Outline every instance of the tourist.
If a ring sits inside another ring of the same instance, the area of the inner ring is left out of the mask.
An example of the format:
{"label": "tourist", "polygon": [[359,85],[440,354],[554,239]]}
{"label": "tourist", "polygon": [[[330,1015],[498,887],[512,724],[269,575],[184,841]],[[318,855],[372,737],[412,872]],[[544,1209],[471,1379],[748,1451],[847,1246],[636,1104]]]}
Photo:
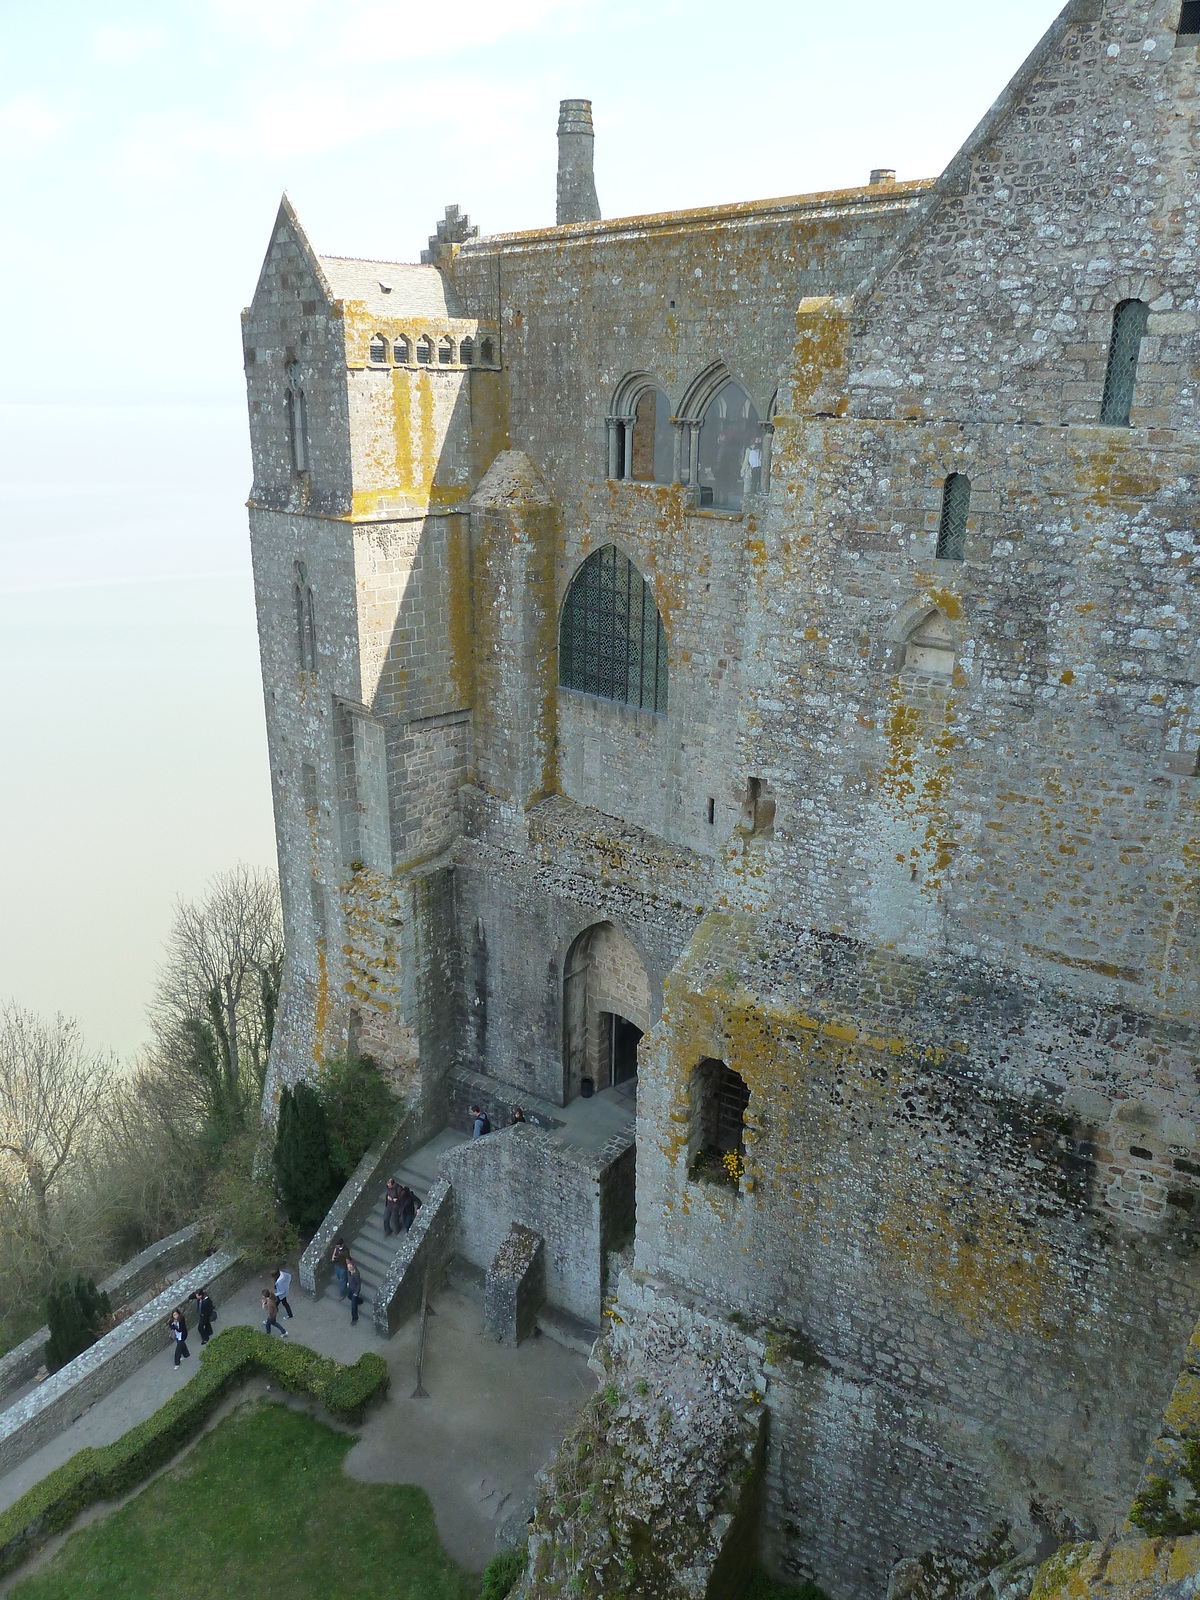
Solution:
{"label": "tourist", "polygon": [[384,1199],[384,1212],[383,1227],[385,1236],[390,1236],[393,1230],[398,1234],[400,1230],[401,1190],[397,1180],[393,1175],[387,1182]]}
{"label": "tourist", "polygon": [[216,1317],[214,1305],[206,1289],[196,1289],[194,1297],[197,1303],[197,1324],[202,1348],[213,1335],[212,1324]]}
{"label": "tourist", "polygon": [[477,1140],[491,1131],[490,1121],[485,1111],[477,1105],[473,1105],[470,1109],[473,1120],[472,1140]]}
{"label": "tourist", "polygon": [[175,1342],[174,1366],[178,1368],[182,1359],[191,1358],[187,1346],[188,1328],[182,1310],[178,1308],[171,1313],[169,1321],[170,1332]]}
{"label": "tourist", "polygon": [[351,1322],[354,1326],[358,1320],[358,1309],[361,1296],[361,1278],[357,1264],[347,1255],[347,1295],[350,1301],[351,1311]]}
{"label": "tourist", "polygon": [[343,1237],[339,1237],[333,1247],[331,1258],[335,1274],[339,1287],[339,1299],[345,1299],[347,1294],[347,1271],[346,1264],[348,1257],[348,1248]]}
{"label": "tourist", "polygon": [[276,1327],[283,1337],[287,1337],[287,1330],[283,1329],[278,1320],[279,1301],[276,1295],[270,1289],[264,1288],[262,1292],[262,1307],[265,1314],[264,1319],[264,1331],[269,1337],[272,1326]]}
{"label": "tourist", "polygon": [[513,1125],[524,1124],[526,1119],[522,1108],[518,1105],[513,1108],[511,1121]]}
{"label": "tourist", "polygon": [[291,1274],[281,1266],[277,1266],[275,1272],[274,1293],[279,1303],[287,1313],[289,1320],[294,1316],[287,1297],[290,1290]]}
{"label": "tourist", "polygon": [[406,1185],[401,1194],[400,1206],[401,1224],[405,1233],[410,1230],[414,1220],[416,1212],[421,1206],[422,1202],[412,1189]]}

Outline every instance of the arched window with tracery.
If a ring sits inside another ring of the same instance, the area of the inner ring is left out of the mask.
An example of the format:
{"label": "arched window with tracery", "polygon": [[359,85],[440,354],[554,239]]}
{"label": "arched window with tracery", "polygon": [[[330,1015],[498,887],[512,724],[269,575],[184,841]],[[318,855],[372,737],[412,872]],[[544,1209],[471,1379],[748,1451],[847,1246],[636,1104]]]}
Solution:
{"label": "arched window with tracery", "polygon": [[294,596],[299,665],[301,670],[316,674],[316,634],[313,590],[308,578],[306,567],[303,562],[297,562],[295,567]]}
{"label": "arched window with tracery", "polygon": [[668,665],[665,633],[652,591],[639,571],[615,545],[602,546],[586,559],[573,578],[562,609],[559,640],[559,683],[562,687],[661,714],[668,712]]}
{"label": "arched window with tracery", "polygon": [[735,380],[730,379],[714,395],[704,413],[700,432],[697,476],[701,505],[741,511],[746,494],[760,492],[762,475],[763,427],[757,409],[747,393]]}

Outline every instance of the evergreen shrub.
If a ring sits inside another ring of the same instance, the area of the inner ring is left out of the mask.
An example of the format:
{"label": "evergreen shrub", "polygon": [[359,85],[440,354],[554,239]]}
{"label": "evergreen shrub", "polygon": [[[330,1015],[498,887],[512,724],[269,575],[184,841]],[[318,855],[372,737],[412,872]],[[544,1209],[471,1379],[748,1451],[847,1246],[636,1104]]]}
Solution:
{"label": "evergreen shrub", "polygon": [[511,1548],[500,1552],[492,1558],[484,1572],[479,1600],[504,1600],[525,1572],[528,1554],[524,1548]]}
{"label": "evergreen shrub", "polygon": [[341,1186],[332,1166],[326,1112],[320,1095],[308,1084],[300,1083],[282,1090],[273,1159],[276,1181],[288,1220],[302,1231],[311,1233],[318,1227]]}
{"label": "evergreen shrub", "polygon": [[50,1536],[67,1526],[91,1504],[126,1494],[172,1457],[197,1432],[224,1395],[255,1372],[261,1372],[288,1391],[312,1394],[334,1418],[351,1423],[360,1421],[369,1400],[387,1389],[388,1373],[382,1356],[365,1352],[353,1366],[344,1366],[302,1345],[271,1339],[256,1329],[241,1325],[224,1330],[200,1352],[200,1371],[151,1416],[105,1447],[86,1447],[38,1483],[0,1515],[0,1577],[16,1569]]}
{"label": "evergreen shrub", "polygon": [[98,1341],[101,1336],[101,1320],[112,1312],[108,1294],[98,1290],[94,1281],[78,1275],[73,1286],[69,1280],[60,1280],[48,1293],[45,1305],[45,1313],[50,1336],[44,1347],[47,1372],[54,1373]]}
{"label": "evergreen shrub", "polygon": [[351,1055],[328,1063],[320,1071],[316,1087],[326,1115],[331,1163],[340,1188],[350,1177],[362,1156],[395,1125],[399,1103],[370,1057]]}

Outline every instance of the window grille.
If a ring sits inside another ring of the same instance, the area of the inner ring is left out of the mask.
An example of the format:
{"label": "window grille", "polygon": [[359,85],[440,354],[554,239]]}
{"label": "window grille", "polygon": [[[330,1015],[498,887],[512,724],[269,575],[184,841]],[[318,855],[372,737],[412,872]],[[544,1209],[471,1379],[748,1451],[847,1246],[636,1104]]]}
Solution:
{"label": "window grille", "polygon": [[468,336],[463,339],[460,344],[460,360],[461,364],[469,366],[474,362],[474,341]]}
{"label": "window grille", "polygon": [[394,342],[393,349],[394,360],[396,364],[409,364],[411,360],[411,349],[410,342],[407,337],[402,336]]}
{"label": "window grille", "polygon": [[299,664],[302,671],[316,673],[316,638],[314,597],[312,587],[308,582],[306,569],[303,563],[297,563],[294,588]]}
{"label": "window grille", "polygon": [[376,336],[371,340],[369,348],[370,360],[375,363],[385,363],[387,359],[387,346],[385,341],[381,336]]}
{"label": "window grille", "polygon": [[417,350],[417,358],[419,364],[430,364],[432,355],[431,341],[427,337],[423,337],[418,341]]}
{"label": "window grille", "polygon": [[563,606],[559,645],[559,685],[664,715],[668,704],[668,664],[665,631],[649,585],[625,555],[612,545],[605,545],[588,557],[573,579]]}
{"label": "window grille", "polygon": [[952,473],[945,479],[941,516],[935,554],[937,559],[960,561],[964,558],[971,485],[969,478],[962,473]]}
{"label": "window grille", "polygon": [[453,342],[448,338],[444,338],[439,342],[438,353],[438,358],[439,364],[452,364],[454,357],[454,349]]}
{"label": "window grille", "polygon": [[1127,300],[1117,305],[1114,314],[1100,418],[1102,424],[1112,426],[1129,426],[1141,343],[1146,331],[1149,307],[1139,300]]}
{"label": "window grille", "polygon": [[1176,37],[1194,36],[1200,35],[1200,0],[1184,0]]}
{"label": "window grille", "polygon": [[306,402],[304,392],[296,388],[290,388],[287,397],[287,414],[289,438],[292,460],[293,474],[299,476],[308,472],[308,442]]}
{"label": "window grille", "polygon": [[715,1143],[718,1150],[742,1152],[744,1148],[744,1115],[749,1103],[749,1089],[739,1074],[723,1065],[717,1085],[716,1108],[716,1132]]}

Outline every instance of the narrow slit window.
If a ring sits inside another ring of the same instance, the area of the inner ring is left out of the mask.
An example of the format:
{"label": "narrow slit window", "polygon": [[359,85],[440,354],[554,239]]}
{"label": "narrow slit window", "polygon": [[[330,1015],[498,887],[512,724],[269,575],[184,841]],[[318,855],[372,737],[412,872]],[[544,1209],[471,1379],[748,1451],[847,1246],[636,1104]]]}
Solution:
{"label": "narrow slit window", "polygon": [[316,674],[316,636],[314,596],[304,563],[297,563],[295,572],[294,591],[298,652],[300,670]]}
{"label": "narrow slit window", "polygon": [[715,824],[715,797],[709,797],[707,803],[707,821],[709,825]]}
{"label": "narrow slit window", "polygon": [[667,712],[668,692],[667,650],[664,627],[649,585],[625,555],[613,545],[605,545],[588,557],[576,573],[563,604],[559,645],[559,686],[660,714]]}
{"label": "narrow slit window", "polygon": [[480,352],[481,363],[488,366],[495,366],[495,347],[492,338],[485,338],[481,341]]}
{"label": "narrow slit window", "polygon": [[1100,418],[1101,425],[1129,427],[1141,344],[1146,331],[1149,307],[1141,300],[1125,300],[1117,306],[1114,313]]}
{"label": "narrow slit window", "polygon": [[288,426],[293,472],[298,477],[308,472],[308,449],[306,401],[303,390],[293,388],[288,391]]}
{"label": "narrow slit window", "polygon": [[371,362],[379,364],[386,363],[388,356],[387,343],[381,335],[375,335],[370,342],[369,353]]}
{"label": "narrow slit window", "polygon": [[945,479],[941,515],[935,555],[937,559],[960,561],[964,559],[971,486],[969,478],[963,473],[952,473]]}
{"label": "narrow slit window", "polygon": [[461,341],[459,349],[460,363],[465,366],[473,365],[475,348],[473,339],[468,335]]}
{"label": "narrow slit window", "polygon": [[1194,41],[1200,34],[1200,0],[1183,0],[1179,24],[1177,30],[1177,38],[1188,38]]}

